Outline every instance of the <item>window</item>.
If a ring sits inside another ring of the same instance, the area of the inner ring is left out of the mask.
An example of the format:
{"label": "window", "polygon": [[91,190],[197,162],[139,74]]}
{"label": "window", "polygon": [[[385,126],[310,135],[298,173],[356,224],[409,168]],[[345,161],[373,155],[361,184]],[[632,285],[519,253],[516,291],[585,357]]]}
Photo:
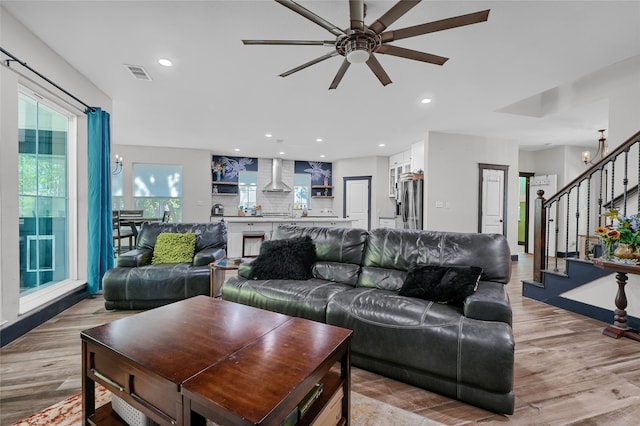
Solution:
{"label": "window", "polygon": [[304,210],[309,208],[310,203],[311,181],[311,175],[307,173],[295,173],[294,176],[294,209],[300,209]]}
{"label": "window", "polygon": [[70,278],[70,255],[69,232],[70,227],[69,186],[69,163],[70,147],[75,146],[75,140],[71,141],[75,124],[74,116],[25,89],[21,89],[18,99],[19,103],[18,116],[18,192],[20,251],[20,296],[25,295]]}
{"label": "window", "polygon": [[135,163],[133,166],[133,183],[134,209],[142,209],[144,217],[162,218],[165,211],[169,211],[174,222],[182,222],[182,166],[178,165],[156,164],[147,164]]}
{"label": "window", "polygon": [[238,175],[239,179],[239,186],[240,204],[243,208],[247,208],[252,209],[256,207],[257,199],[257,183],[258,173],[253,171],[239,171]]}
{"label": "window", "polygon": [[115,175],[112,171],[111,180],[112,206],[112,210],[120,210],[124,209],[123,183],[123,174],[121,170]]}

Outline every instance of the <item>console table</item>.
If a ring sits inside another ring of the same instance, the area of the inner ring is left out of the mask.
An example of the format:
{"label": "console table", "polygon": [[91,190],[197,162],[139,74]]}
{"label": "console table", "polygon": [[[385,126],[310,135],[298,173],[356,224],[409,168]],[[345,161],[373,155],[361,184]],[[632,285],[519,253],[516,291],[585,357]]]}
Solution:
{"label": "console table", "polygon": [[612,271],[616,273],[616,279],[618,286],[615,302],[616,308],[614,311],[614,321],[613,325],[607,326],[603,331],[604,335],[615,338],[627,337],[640,342],[640,333],[630,328],[627,323],[627,315],[626,311],[627,303],[627,299],[625,291],[625,286],[628,279],[627,273],[636,274],[640,275],[640,265],[631,265],[598,259],[593,259],[594,266],[603,269]]}

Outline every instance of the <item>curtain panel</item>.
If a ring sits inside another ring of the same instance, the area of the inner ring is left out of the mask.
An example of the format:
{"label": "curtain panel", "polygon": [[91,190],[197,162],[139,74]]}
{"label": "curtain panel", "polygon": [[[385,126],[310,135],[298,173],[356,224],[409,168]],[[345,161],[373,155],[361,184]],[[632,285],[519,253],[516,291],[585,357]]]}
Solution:
{"label": "curtain panel", "polygon": [[88,259],[88,270],[87,277],[89,294],[98,294],[102,288],[102,277],[107,270],[112,268],[114,264],[113,251],[113,240],[111,198],[110,140],[110,115],[99,108],[95,108],[87,113],[88,119],[88,247],[87,251]]}

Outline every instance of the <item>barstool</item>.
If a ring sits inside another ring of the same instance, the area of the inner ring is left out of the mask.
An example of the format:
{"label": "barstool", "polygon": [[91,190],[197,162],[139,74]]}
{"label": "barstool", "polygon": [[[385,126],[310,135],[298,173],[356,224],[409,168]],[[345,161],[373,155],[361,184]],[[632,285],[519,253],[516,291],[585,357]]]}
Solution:
{"label": "barstool", "polygon": [[245,244],[247,240],[258,239],[262,242],[263,241],[265,240],[265,232],[263,231],[243,231],[242,255],[243,259],[245,257],[257,257],[257,255],[248,256],[244,253],[246,253],[246,244]]}

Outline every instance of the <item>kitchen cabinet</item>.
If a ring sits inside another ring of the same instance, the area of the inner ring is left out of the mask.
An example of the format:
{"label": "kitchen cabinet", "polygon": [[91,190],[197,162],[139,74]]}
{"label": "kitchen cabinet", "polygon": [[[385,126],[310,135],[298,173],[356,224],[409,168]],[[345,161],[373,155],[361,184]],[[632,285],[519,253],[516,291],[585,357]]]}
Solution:
{"label": "kitchen cabinet", "polygon": [[396,220],[395,218],[381,217],[379,219],[379,227],[382,228],[396,228]]}
{"label": "kitchen cabinet", "polygon": [[[237,217],[225,217],[224,219],[227,225],[227,257],[242,257],[242,233],[245,231],[261,231],[265,232],[265,239],[271,239],[272,232],[281,224],[288,224],[303,227],[319,226],[328,227],[352,227],[352,219],[342,218],[319,217],[291,218],[244,217],[242,215]],[[260,241],[255,241],[247,240],[247,252],[253,255],[258,255]]]}
{"label": "kitchen cabinet", "polygon": [[[253,221],[247,222],[233,222],[227,221],[227,257],[242,257],[243,232],[254,232],[261,231],[265,233],[265,239],[267,240],[271,238],[272,227],[271,223]],[[247,246],[245,252],[251,255],[258,255],[261,241],[252,239],[246,241]]]}
{"label": "kitchen cabinet", "polygon": [[397,184],[402,174],[411,171],[411,150],[408,150],[389,157],[389,197],[397,198]]}

